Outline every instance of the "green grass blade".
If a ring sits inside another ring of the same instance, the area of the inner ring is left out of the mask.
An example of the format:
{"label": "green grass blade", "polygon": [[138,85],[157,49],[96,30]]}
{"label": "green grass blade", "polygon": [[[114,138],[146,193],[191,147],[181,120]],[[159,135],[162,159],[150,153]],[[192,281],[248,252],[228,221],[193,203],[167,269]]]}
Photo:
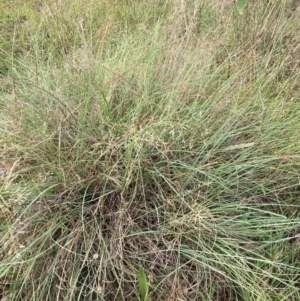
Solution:
{"label": "green grass blade", "polygon": [[246,4],[246,0],[238,0],[236,6],[239,13],[240,14],[242,15],[244,12],[244,11]]}
{"label": "green grass blade", "polygon": [[138,277],[140,290],[141,298],[142,301],[148,301],[150,300],[148,294],[148,284],[146,275],[143,268],[140,267],[138,273]]}

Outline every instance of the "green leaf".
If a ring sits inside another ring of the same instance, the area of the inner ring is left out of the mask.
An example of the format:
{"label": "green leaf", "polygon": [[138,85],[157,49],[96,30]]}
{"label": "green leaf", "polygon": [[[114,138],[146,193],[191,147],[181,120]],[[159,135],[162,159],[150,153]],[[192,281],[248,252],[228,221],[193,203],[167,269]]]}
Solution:
{"label": "green leaf", "polygon": [[244,11],[246,4],[246,0],[238,0],[236,5],[238,12],[242,15]]}
{"label": "green leaf", "polygon": [[0,218],[0,231],[2,231],[7,230],[8,226],[4,218]]}
{"label": "green leaf", "polygon": [[108,101],[104,92],[105,91],[100,91],[101,94],[104,101],[104,105],[103,108],[105,115],[107,115],[110,119],[114,121],[115,120],[111,109],[110,106],[109,101]]}
{"label": "green leaf", "polygon": [[148,285],[146,275],[143,268],[140,267],[138,273],[138,278],[140,287],[141,299],[143,301],[147,301],[149,300],[148,293]]}

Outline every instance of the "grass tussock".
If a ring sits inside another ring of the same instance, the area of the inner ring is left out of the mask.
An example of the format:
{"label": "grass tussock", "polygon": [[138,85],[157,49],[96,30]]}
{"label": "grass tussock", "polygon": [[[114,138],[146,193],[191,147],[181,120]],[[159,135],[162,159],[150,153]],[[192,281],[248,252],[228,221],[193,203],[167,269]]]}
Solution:
{"label": "grass tussock", "polygon": [[[0,106],[0,169],[1,175],[0,198],[0,300],[19,300],[175,300],[299,300],[299,192],[299,133],[300,121],[299,94],[300,70],[299,9],[296,1],[249,1],[243,15],[239,15],[232,1],[215,2],[198,0],[177,2],[165,1],[78,1],[50,1],[40,5],[33,1],[6,6],[15,26],[0,22],[1,30],[9,37],[1,51]],[[16,31],[20,14],[24,16],[21,31]]]}

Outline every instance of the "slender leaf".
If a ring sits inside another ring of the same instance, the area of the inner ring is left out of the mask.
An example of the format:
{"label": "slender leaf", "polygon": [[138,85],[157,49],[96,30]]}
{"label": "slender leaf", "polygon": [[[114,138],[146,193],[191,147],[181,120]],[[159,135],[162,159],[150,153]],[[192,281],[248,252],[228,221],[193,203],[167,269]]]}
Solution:
{"label": "slender leaf", "polygon": [[138,278],[140,287],[141,299],[143,301],[149,301],[148,292],[148,285],[146,275],[143,268],[140,267],[138,273]]}
{"label": "slender leaf", "polygon": [[236,5],[238,12],[242,15],[244,11],[246,4],[246,0],[238,0]]}

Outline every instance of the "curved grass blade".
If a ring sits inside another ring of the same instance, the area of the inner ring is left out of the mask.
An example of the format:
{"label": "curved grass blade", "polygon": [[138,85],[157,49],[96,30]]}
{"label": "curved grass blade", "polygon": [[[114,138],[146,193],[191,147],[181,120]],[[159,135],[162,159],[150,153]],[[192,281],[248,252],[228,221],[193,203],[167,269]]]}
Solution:
{"label": "curved grass blade", "polygon": [[246,4],[246,0],[238,0],[236,6],[239,13],[240,14],[242,15],[244,11]]}
{"label": "curved grass blade", "polygon": [[150,301],[150,299],[148,295],[148,285],[146,275],[143,268],[140,267],[138,273],[138,277],[140,289],[141,299],[143,301]]}

